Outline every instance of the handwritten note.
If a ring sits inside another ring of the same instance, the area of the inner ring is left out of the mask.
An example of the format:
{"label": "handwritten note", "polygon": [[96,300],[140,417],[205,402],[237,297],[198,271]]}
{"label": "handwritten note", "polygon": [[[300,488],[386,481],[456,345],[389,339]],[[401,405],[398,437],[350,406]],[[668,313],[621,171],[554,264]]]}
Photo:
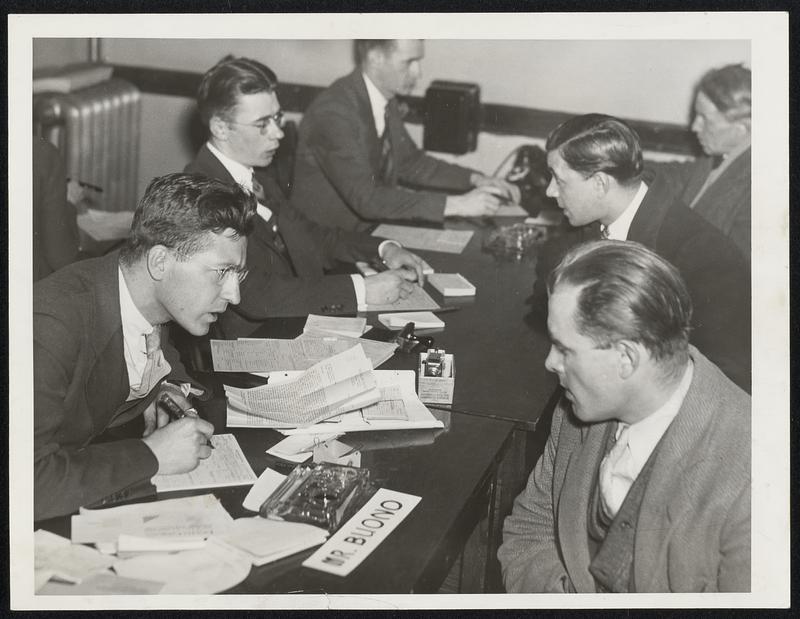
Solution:
{"label": "handwritten note", "polygon": [[372,232],[373,236],[391,239],[397,241],[407,248],[435,251],[446,253],[461,254],[473,235],[473,231],[465,230],[442,230],[399,225],[381,224]]}
{"label": "handwritten note", "polygon": [[435,310],[441,308],[424,289],[418,285],[414,285],[411,293],[405,299],[399,298],[395,302],[388,304],[368,304],[367,311],[389,312],[402,311]]}
{"label": "handwritten note", "polygon": [[249,485],[255,482],[256,476],[246,459],[235,437],[231,434],[214,435],[211,439],[214,446],[210,457],[201,461],[197,468],[187,473],[170,475],[156,475],[152,481],[159,492],[180,490],[245,485]]}
{"label": "handwritten note", "polygon": [[309,314],[304,328],[304,332],[313,331],[337,334],[349,337],[360,337],[367,329],[365,317],[348,317],[326,316]]}

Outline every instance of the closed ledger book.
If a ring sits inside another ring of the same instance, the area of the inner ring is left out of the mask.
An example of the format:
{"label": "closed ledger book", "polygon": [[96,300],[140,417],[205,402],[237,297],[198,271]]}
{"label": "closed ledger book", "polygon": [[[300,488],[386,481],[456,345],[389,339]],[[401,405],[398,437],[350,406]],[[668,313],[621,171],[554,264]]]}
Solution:
{"label": "closed ledger book", "polygon": [[428,277],[428,281],[444,296],[474,296],[476,293],[476,288],[468,280],[458,273],[434,273]]}

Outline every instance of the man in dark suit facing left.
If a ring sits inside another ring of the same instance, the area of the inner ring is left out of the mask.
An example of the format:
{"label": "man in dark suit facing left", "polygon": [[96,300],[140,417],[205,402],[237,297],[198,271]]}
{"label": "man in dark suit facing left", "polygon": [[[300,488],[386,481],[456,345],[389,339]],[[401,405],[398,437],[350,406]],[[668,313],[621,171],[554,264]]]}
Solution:
{"label": "man in dark suit facing left", "polygon": [[415,40],[356,40],[355,45],[357,67],[352,73],[336,81],[309,106],[300,125],[292,200],[296,207],[315,221],[348,229],[364,229],[375,221],[417,220],[439,222],[449,216],[470,217],[489,216],[497,210],[502,197],[519,202],[519,189],[504,180],[445,162],[428,155],[415,144],[406,130],[396,96],[410,94],[421,74],[421,62],[424,55],[424,41]]}
{"label": "man in dark suit facing left", "polygon": [[[283,113],[275,91],[278,79],[268,67],[255,60],[228,56],[203,75],[197,98],[199,113],[209,129],[209,139],[186,169],[241,186],[255,194],[258,201],[255,229],[248,247],[247,261],[250,275],[242,287],[242,302],[221,318],[220,325],[226,338],[250,335],[261,320],[273,317],[319,314],[352,314],[370,304],[390,303],[409,294],[414,283],[423,281],[421,259],[394,242],[318,224],[309,220],[288,202],[274,179],[267,171],[282,138]],[[367,277],[356,275],[326,275],[325,270],[335,266],[336,261],[350,263],[380,258],[390,270]]]}
{"label": "man in dark suit facing left", "polygon": [[549,273],[568,248],[583,241],[602,237],[640,242],[669,261],[678,269],[687,285],[694,307],[691,341],[743,389],[749,392],[751,376],[750,269],[744,258],[731,241],[704,219],[677,199],[660,177],[644,173],[642,153],[637,133],[621,120],[602,114],[588,114],[570,119],[558,126],[549,136],[546,145],[548,167],[552,175],[546,194],[556,200],[572,228],[542,248],[537,264],[537,279],[534,289],[535,304],[540,305],[544,296],[542,289]]}

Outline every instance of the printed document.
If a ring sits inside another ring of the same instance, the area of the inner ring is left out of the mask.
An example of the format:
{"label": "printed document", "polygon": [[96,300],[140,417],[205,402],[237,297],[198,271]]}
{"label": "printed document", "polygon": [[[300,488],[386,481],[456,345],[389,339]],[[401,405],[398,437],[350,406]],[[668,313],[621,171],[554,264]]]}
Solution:
{"label": "printed document", "polygon": [[381,224],[372,232],[373,236],[391,239],[401,243],[405,248],[435,251],[446,253],[461,254],[474,233],[470,230],[446,230],[387,224]]}
{"label": "printed document", "polygon": [[269,384],[249,389],[238,388],[226,385],[225,390],[228,400],[229,408],[273,421],[269,427],[302,427],[309,426],[332,416],[376,402],[381,395],[376,386],[372,367],[360,344],[348,349],[307,369],[299,378],[280,384]]}

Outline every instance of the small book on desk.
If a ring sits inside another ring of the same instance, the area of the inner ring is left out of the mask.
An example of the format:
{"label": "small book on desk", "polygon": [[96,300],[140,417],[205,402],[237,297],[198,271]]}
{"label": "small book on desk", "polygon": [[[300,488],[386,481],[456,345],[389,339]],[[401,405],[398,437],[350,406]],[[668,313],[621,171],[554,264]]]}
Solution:
{"label": "small book on desk", "polygon": [[477,288],[461,275],[457,273],[437,273],[429,276],[428,280],[433,287],[446,297],[451,296],[474,296]]}

